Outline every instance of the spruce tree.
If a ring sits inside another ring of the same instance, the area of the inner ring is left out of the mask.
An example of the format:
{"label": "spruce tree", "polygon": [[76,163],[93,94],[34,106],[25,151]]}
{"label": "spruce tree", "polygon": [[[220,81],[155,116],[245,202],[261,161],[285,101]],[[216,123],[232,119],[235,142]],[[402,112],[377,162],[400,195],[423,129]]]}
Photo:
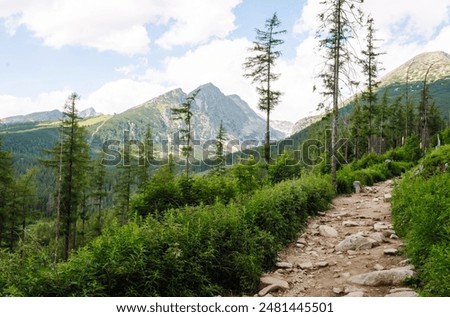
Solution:
{"label": "spruce tree", "polygon": [[227,138],[226,136],[226,132],[222,121],[221,121],[218,132],[216,138],[216,147],[215,158],[216,162],[214,170],[218,175],[222,174],[225,170],[225,161],[224,146],[224,142],[225,142]]}
{"label": "spruce tree", "polygon": [[341,91],[341,81],[346,82],[349,88],[356,83],[352,78],[352,64],[357,60],[349,43],[350,39],[357,37],[357,25],[362,25],[363,14],[359,7],[363,0],[323,0],[321,3],[323,7],[323,11],[319,15],[321,24],[317,32],[317,37],[319,40],[319,47],[323,52],[325,66],[323,70],[319,75],[323,82],[324,90],[322,93],[325,99],[319,107],[323,108],[330,97],[332,106],[331,119],[331,149],[330,153],[331,161],[331,177],[333,186],[336,187],[337,156],[338,134],[338,117],[339,105],[342,100]]}
{"label": "spruce tree", "polygon": [[192,110],[192,106],[195,99],[200,90],[196,90],[192,95],[188,96],[184,103],[180,107],[171,109],[173,116],[173,120],[180,120],[184,122],[185,126],[178,131],[181,133],[181,140],[185,141],[185,143],[182,147],[182,154],[186,159],[186,175],[189,179],[190,173],[190,159],[193,151],[192,140],[193,129],[192,124],[193,113]]}
{"label": "spruce tree", "polygon": [[376,91],[378,87],[379,83],[378,79],[379,65],[378,57],[383,54],[379,52],[375,42],[380,41],[375,38],[375,30],[373,18],[369,16],[367,20],[367,27],[366,48],[362,52],[362,58],[358,61],[362,67],[363,73],[365,77],[365,83],[366,89],[362,95],[362,100],[364,104],[364,108],[367,119],[368,127],[367,129],[368,133],[367,137],[368,151],[371,152],[375,151],[374,142],[374,136],[376,133],[376,129],[374,121],[377,115],[377,96]]}
{"label": "spruce tree", "polygon": [[268,164],[271,158],[270,147],[270,113],[279,102],[281,92],[274,89],[272,84],[281,76],[274,72],[276,61],[282,54],[281,50],[277,50],[278,46],[283,44],[285,41],[277,37],[287,32],[286,30],[276,30],[280,27],[281,23],[275,12],[271,18],[266,20],[265,26],[265,30],[256,29],[256,41],[253,42],[254,46],[250,50],[252,54],[246,61],[243,66],[245,71],[244,76],[252,79],[252,83],[258,85],[257,90],[259,97],[258,108],[262,111],[266,111],[266,127],[265,132],[264,155],[265,160]]}
{"label": "spruce tree", "polygon": [[11,222],[11,217],[12,217],[9,204],[11,196],[11,188],[14,182],[14,172],[12,162],[12,155],[8,152],[2,150],[2,140],[0,135],[0,248],[3,247],[5,242],[9,240],[8,237],[8,226]]}
{"label": "spruce tree", "polygon": [[57,181],[58,185],[56,202],[57,214],[56,226],[57,237],[62,233],[64,240],[63,260],[67,260],[70,254],[70,250],[76,247],[76,222],[78,218],[78,209],[82,201],[83,195],[83,189],[86,185],[86,173],[88,168],[89,158],[89,147],[86,140],[87,133],[84,127],[80,126],[81,119],[78,115],[78,111],[76,107],[76,103],[79,98],[78,93],[72,93],[68,98],[64,107],[63,116],[60,132],[60,140],[53,150],[49,151],[54,159],[42,161],[46,165],[56,169]]}

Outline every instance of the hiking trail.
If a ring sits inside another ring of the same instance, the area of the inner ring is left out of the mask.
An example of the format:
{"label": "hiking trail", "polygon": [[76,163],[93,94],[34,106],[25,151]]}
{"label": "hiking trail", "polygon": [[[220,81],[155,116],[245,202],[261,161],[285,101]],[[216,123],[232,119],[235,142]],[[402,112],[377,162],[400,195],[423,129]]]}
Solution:
{"label": "hiking trail", "polygon": [[406,297],[419,296],[415,291],[401,285],[404,279],[414,274],[414,267],[410,265],[403,252],[404,245],[392,228],[390,207],[391,193],[395,181],[390,180],[362,189],[360,193],[349,195],[340,195],[333,200],[331,209],[309,219],[307,226],[298,239],[279,253],[279,260],[274,269],[262,276],[259,292],[254,296],[317,297],[354,296],[386,297]]}

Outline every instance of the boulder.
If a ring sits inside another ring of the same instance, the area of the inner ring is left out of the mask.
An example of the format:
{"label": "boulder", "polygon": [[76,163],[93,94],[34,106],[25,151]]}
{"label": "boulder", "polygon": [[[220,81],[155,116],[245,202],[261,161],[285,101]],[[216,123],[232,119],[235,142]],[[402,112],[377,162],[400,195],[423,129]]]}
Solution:
{"label": "boulder", "polygon": [[373,239],[368,237],[364,237],[363,235],[359,233],[360,234],[354,234],[347,237],[342,241],[335,247],[336,251],[341,251],[343,252],[349,250],[359,250],[370,249],[380,244],[377,241]]}
{"label": "boulder", "polygon": [[319,233],[321,236],[328,237],[336,237],[338,236],[338,232],[333,228],[329,226],[324,225],[320,225],[318,229],[319,229]]}
{"label": "boulder", "polygon": [[413,271],[407,268],[396,268],[394,269],[377,271],[363,274],[354,276],[350,278],[350,282],[358,285],[371,286],[378,286],[387,285],[385,286],[394,285],[400,285],[405,278],[410,277],[414,275]]}

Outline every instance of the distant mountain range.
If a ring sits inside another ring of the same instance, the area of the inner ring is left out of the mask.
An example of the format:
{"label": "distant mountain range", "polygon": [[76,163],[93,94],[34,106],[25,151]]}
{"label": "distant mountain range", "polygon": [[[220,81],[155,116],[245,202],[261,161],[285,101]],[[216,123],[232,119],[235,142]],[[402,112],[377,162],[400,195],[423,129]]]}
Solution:
{"label": "distant mountain range", "polygon": [[[101,115],[92,108],[79,112],[84,119],[81,124],[87,128],[91,145],[97,152],[107,140],[122,140],[126,131],[131,139],[142,140],[147,127],[151,127],[155,141],[171,140],[181,126],[181,122],[172,120],[171,108],[180,106],[189,94],[178,88],[121,113],[113,115]],[[263,142],[265,130],[265,119],[254,111],[250,106],[237,95],[225,95],[213,84],[209,83],[199,87],[193,91],[200,90],[193,105],[194,116],[193,121],[195,139],[202,141],[215,139],[221,122],[224,126],[229,140],[251,140]],[[426,69],[432,65],[428,79],[430,94],[446,120],[450,115],[450,55],[443,52],[423,53],[407,62],[381,79],[378,93],[382,94],[388,88],[390,100],[402,96],[408,88],[411,97],[417,102],[422,88]],[[36,156],[42,154],[42,149],[52,148],[58,139],[58,127],[62,112],[57,110],[7,118],[0,121],[0,133],[3,137],[4,147],[22,158],[30,158],[34,160]],[[271,139],[280,140],[289,135],[309,135],[305,131],[322,119],[323,115],[300,119],[294,126],[291,122],[278,121],[272,122]],[[342,116],[351,111],[351,99],[346,103],[342,104],[341,110]]]}
{"label": "distant mountain range", "polygon": [[[8,117],[0,120],[0,124],[4,124],[11,125],[9,124],[27,123],[50,122],[56,121],[61,119],[63,114],[60,110],[55,110],[40,112],[31,113],[26,115],[21,115]],[[84,119],[99,116],[103,114],[97,113],[94,108],[91,107],[79,112],[79,116]]]}
{"label": "distant mountain range", "polygon": [[[237,95],[226,96],[213,84],[209,83],[199,87],[188,94],[178,88],[118,114],[110,115],[101,115],[92,108],[86,109],[78,114],[85,118],[80,124],[86,127],[89,134],[88,140],[94,151],[99,152],[106,141],[113,140],[123,141],[125,132],[130,140],[142,140],[148,127],[152,129],[153,137],[156,143],[161,143],[165,140],[174,140],[174,135],[182,126],[182,122],[174,120],[171,109],[179,106],[195,91],[200,90],[192,106],[194,138],[202,142],[215,139],[219,129],[221,121],[226,131],[227,139],[237,141],[240,145],[244,141],[249,142],[247,146],[255,146],[262,143],[265,133],[265,119],[259,115],[244,101]],[[22,158],[34,160],[38,156],[42,154],[42,149],[52,148],[58,139],[58,128],[62,113],[58,110],[36,113],[27,115],[5,118],[0,124],[0,132],[3,136],[5,147]],[[271,140],[281,140],[289,134],[292,123],[286,122],[278,122],[274,125],[280,128],[283,132],[273,127],[271,131]]]}
{"label": "distant mountain range", "polygon": [[[388,93],[388,98],[392,101],[408,92],[411,99],[417,104],[423,87],[426,72],[430,67],[430,71],[427,77],[427,83],[429,86],[429,93],[444,119],[450,121],[450,55],[441,51],[420,54],[392,71],[380,79],[380,83],[377,91],[378,99],[387,89]],[[298,134],[304,136],[308,135],[305,130],[326,116],[326,114],[300,119],[294,126],[291,132],[292,137]],[[340,112],[343,116],[351,112],[353,97],[342,104]]]}

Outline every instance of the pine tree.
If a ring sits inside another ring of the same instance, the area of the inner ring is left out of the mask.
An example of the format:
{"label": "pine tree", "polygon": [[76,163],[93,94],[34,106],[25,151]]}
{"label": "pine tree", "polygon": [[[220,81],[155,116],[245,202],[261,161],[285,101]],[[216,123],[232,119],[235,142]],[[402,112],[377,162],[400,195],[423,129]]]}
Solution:
{"label": "pine tree", "polygon": [[133,187],[136,183],[137,169],[137,163],[132,159],[133,157],[129,148],[125,150],[124,149],[122,165],[118,166],[117,173],[116,192],[115,201],[120,223],[125,225],[128,221],[128,218],[130,214],[130,210],[131,196],[133,191]]}
{"label": "pine tree", "polygon": [[8,152],[1,150],[2,146],[2,140],[0,135],[0,248],[3,247],[4,242],[8,241],[8,225],[11,219],[10,207],[9,203],[11,195],[11,188],[14,182],[14,172],[12,162],[12,155]]}
{"label": "pine tree", "polygon": [[419,106],[419,121],[420,119],[419,128],[419,134],[421,146],[424,152],[427,150],[429,145],[431,136],[429,126],[429,108],[430,108],[429,104],[431,97],[429,91],[428,76],[430,71],[434,64],[429,65],[425,74],[422,91],[421,92]]}
{"label": "pine tree", "polygon": [[34,168],[27,171],[17,179],[13,187],[13,192],[12,209],[17,216],[18,221],[15,225],[19,227],[11,226],[15,232],[14,237],[12,237],[11,245],[11,249],[15,240],[20,238],[24,244],[25,240],[25,233],[26,227],[35,209],[37,202],[37,197],[36,178],[37,170]]}
{"label": "pine tree", "polygon": [[145,184],[149,180],[150,174],[150,167],[154,159],[154,151],[153,140],[152,129],[148,126],[144,135],[143,145],[144,143],[144,153],[142,153],[142,157],[139,161],[138,182],[139,187]]}
{"label": "pine tree", "polygon": [[68,98],[64,107],[59,143],[49,153],[53,156],[53,160],[42,160],[45,165],[55,168],[58,180],[57,201],[57,218],[56,222],[57,232],[57,237],[62,233],[64,240],[64,246],[63,259],[67,260],[69,256],[70,250],[76,247],[76,222],[78,218],[78,209],[82,201],[83,193],[83,189],[86,185],[86,173],[89,161],[89,147],[86,140],[87,134],[85,128],[78,125],[81,119],[78,115],[78,111],[76,107],[76,101],[80,99],[76,93],[72,93]]}
{"label": "pine tree", "polygon": [[262,111],[266,111],[266,124],[264,150],[265,161],[268,163],[271,157],[270,148],[270,113],[279,102],[281,92],[273,89],[273,83],[281,76],[273,71],[276,61],[282,55],[282,51],[275,49],[285,41],[276,37],[287,32],[286,30],[277,31],[281,24],[275,12],[271,18],[266,20],[265,26],[265,30],[256,29],[256,40],[250,51],[256,54],[247,58],[243,66],[245,71],[244,77],[252,78],[252,83],[258,85],[257,90],[259,97],[258,107]]}
{"label": "pine tree", "polygon": [[[345,80],[350,85],[356,84],[352,78],[351,65],[356,59],[350,47],[349,40],[357,36],[356,24],[362,24],[363,15],[358,6],[363,0],[323,0],[321,3],[324,8],[319,17],[321,24],[317,32],[317,37],[319,40],[319,47],[324,53],[325,65],[324,69],[319,76],[323,82],[324,90],[322,93],[325,99],[332,98],[331,137],[331,149],[330,153],[331,161],[331,177],[333,186],[336,187],[337,156],[338,128],[338,118],[339,104],[341,101],[341,81]],[[326,101],[319,106],[324,107]]]}
{"label": "pine tree", "polygon": [[224,146],[224,142],[225,142],[227,138],[225,129],[223,125],[223,122],[221,121],[218,132],[216,138],[216,149],[215,158],[217,162],[214,169],[215,173],[219,174],[219,175],[224,173],[225,169],[225,161]]}
{"label": "pine tree", "polygon": [[182,153],[186,160],[186,175],[189,179],[190,171],[190,158],[192,154],[193,150],[192,141],[192,135],[193,131],[192,126],[192,117],[193,119],[192,105],[196,97],[200,90],[196,90],[192,95],[188,96],[185,102],[178,108],[173,108],[171,109],[173,116],[174,114],[173,120],[182,120],[186,126],[178,131],[181,133],[181,139],[186,142],[182,147]]}
{"label": "pine tree", "polygon": [[379,81],[377,81],[379,68],[379,64],[377,58],[384,53],[377,52],[378,48],[375,46],[375,42],[380,40],[375,38],[375,31],[373,18],[369,16],[367,20],[367,26],[366,49],[362,50],[363,59],[362,57],[359,62],[362,67],[366,80],[365,84],[366,88],[362,95],[362,100],[365,106],[365,111],[368,121],[368,136],[367,134],[368,152],[375,151],[373,137],[375,134],[376,128],[374,122],[375,118],[377,115],[377,97],[376,90],[379,84]]}
{"label": "pine tree", "polygon": [[90,196],[94,209],[97,214],[97,228],[99,234],[103,225],[103,216],[102,212],[104,207],[104,201],[108,194],[107,191],[107,174],[106,167],[102,163],[104,158],[104,154],[102,154],[99,159],[91,163],[92,167],[91,180],[90,185],[91,189],[90,192]]}

